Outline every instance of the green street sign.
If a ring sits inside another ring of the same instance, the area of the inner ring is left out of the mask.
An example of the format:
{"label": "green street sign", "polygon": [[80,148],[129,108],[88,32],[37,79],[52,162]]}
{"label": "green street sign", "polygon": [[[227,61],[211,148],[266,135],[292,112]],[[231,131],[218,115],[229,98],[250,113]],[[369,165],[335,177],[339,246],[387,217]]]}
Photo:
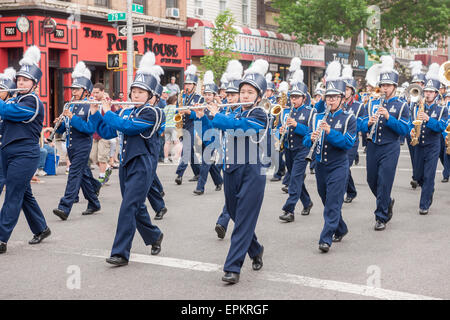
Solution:
{"label": "green street sign", "polygon": [[132,12],[142,14],[144,14],[144,6],[136,4],[133,3],[132,6]]}
{"label": "green street sign", "polygon": [[123,21],[127,20],[126,19],[126,13],[124,12],[120,12],[118,13],[114,13],[108,14],[108,22]]}

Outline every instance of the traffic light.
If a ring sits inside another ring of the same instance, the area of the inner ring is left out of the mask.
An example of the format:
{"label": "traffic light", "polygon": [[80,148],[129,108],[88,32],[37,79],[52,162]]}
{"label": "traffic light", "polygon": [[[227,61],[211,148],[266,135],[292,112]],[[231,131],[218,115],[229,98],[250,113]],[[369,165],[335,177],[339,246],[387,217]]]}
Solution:
{"label": "traffic light", "polygon": [[109,53],[107,56],[107,69],[110,70],[117,70],[122,68],[122,62],[123,64],[122,58],[122,54],[118,53]]}
{"label": "traffic light", "polygon": [[140,62],[143,56],[143,54],[140,54],[135,52],[134,55],[134,69],[138,69],[139,67]]}

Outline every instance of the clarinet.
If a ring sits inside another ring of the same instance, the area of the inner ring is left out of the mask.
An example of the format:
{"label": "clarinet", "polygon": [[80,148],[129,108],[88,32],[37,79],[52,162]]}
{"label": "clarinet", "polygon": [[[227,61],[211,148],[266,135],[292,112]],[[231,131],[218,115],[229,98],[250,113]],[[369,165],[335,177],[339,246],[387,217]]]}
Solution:
{"label": "clarinet", "polygon": [[[370,133],[367,139],[371,141],[374,141],[374,136],[376,127],[378,126],[379,118],[379,116],[375,124],[372,125]],[[384,99],[385,97],[383,94],[380,98],[380,107],[382,107],[384,103]]]}
{"label": "clarinet", "polygon": [[[315,140],[310,149],[308,154],[305,158],[306,161],[311,162],[312,162],[313,158],[313,154],[316,147],[320,139],[321,138],[319,138],[322,133],[322,130],[324,129],[319,129],[319,137]],[[324,118],[321,120],[326,122],[330,112],[331,109],[332,108],[327,106],[327,108],[325,111]]]}
{"label": "clarinet", "polygon": [[[281,152],[284,148],[284,143],[287,131],[289,130],[289,126],[286,126],[285,130],[280,138],[279,143],[279,151]],[[292,115],[293,110],[294,108],[294,106],[293,103],[290,109],[290,113],[289,111],[288,117],[289,119]]]}
{"label": "clarinet", "polygon": [[72,97],[70,101],[65,104],[63,108],[63,111],[59,117],[53,128],[53,130],[50,135],[46,140],[48,141],[46,142],[52,143],[56,134],[57,129],[59,128],[64,117],[63,116],[64,111],[68,109],[74,99],[74,97]]}

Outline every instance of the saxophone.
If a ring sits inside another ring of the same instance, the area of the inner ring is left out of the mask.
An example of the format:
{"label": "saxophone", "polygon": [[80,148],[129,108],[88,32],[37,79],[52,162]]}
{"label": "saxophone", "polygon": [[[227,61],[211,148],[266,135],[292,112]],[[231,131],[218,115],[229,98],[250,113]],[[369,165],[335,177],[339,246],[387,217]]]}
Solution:
{"label": "saxophone", "polygon": [[[182,129],[183,125],[183,117],[181,114],[177,113],[174,117],[174,120],[176,124],[176,128],[178,129]],[[181,108],[183,105],[183,98],[184,90],[181,90],[179,94],[178,95],[178,108]]]}
{"label": "saxophone", "polygon": [[[421,127],[423,122],[422,120],[417,120],[417,119],[412,122],[414,126],[415,133],[414,137],[411,137],[411,141],[410,144],[411,146],[415,146],[419,143],[419,139],[421,131]],[[421,99],[419,105],[419,109],[417,114],[421,113],[419,112],[424,112],[424,103],[423,99]]]}

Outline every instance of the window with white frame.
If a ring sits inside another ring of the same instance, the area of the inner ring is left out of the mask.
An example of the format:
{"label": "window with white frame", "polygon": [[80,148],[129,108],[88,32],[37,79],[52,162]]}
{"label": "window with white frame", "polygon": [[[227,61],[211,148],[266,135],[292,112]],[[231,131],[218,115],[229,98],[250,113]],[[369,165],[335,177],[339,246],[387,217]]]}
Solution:
{"label": "window with white frame", "polygon": [[221,13],[225,11],[226,9],[227,1],[225,0],[219,0],[219,9]]}
{"label": "window with white frame", "polygon": [[242,24],[244,25],[248,25],[249,23],[249,0],[242,0]]}

